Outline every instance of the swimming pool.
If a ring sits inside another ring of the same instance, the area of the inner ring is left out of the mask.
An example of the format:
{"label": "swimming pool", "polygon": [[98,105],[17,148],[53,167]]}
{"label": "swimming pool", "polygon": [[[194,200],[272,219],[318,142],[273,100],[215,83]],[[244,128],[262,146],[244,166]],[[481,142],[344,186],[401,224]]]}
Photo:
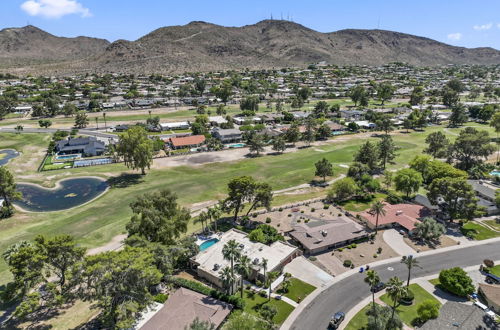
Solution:
{"label": "swimming pool", "polygon": [[74,160],[79,158],[82,156],[79,154],[69,154],[67,155],[56,155],[55,160]]}
{"label": "swimming pool", "polygon": [[229,148],[241,148],[245,147],[245,144],[243,143],[236,143],[234,144],[230,144],[226,146]]}
{"label": "swimming pool", "polygon": [[500,170],[495,170],[489,173],[489,174],[493,176],[500,176]]}
{"label": "swimming pool", "polygon": [[202,243],[199,247],[200,251],[203,251],[210,247],[219,241],[217,238],[212,238]]}

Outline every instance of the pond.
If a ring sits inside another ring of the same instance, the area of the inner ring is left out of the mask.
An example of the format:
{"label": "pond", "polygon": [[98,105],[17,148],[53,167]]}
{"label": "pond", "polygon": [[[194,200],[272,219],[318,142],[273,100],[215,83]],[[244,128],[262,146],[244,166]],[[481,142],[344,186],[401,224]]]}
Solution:
{"label": "pond", "polygon": [[108,187],[108,183],[102,179],[91,177],[82,177],[59,181],[56,187],[52,188],[45,188],[35,184],[21,183],[17,184],[17,188],[23,195],[23,200],[13,202],[18,206],[27,211],[38,212],[57,211],[67,209],[78,206],[90,201],[105,192]]}
{"label": "pond", "polygon": [[13,149],[4,149],[0,150],[0,166],[3,166],[7,164],[10,160],[19,156],[20,154],[19,152]]}

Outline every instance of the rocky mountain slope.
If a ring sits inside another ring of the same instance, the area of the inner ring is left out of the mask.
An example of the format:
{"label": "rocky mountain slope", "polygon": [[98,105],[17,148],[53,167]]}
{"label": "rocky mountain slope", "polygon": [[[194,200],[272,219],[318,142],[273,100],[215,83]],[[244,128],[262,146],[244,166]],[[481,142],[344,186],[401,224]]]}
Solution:
{"label": "rocky mountain slope", "polygon": [[[321,61],[341,65],[355,64],[366,65],[377,65],[397,61],[418,65],[471,64],[500,64],[500,51],[490,48],[477,48],[471,49],[452,46],[426,38],[395,32],[380,30],[357,30],[351,29],[328,33],[317,32],[299,24],[287,21],[265,20],[256,24],[239,27],[226,27],[203,22],[192,22],[183,26],[173,26],[160,28],[134,41],[119,40],[110,44],[105,40],[81,37],[75,38],[62,38],[53,36],[32,26],[19,29],[5,29],[0,32],[0,67],[17,66],[16,70],[67,71],[132,72],[136,73],[200,71],[251,68],[251,69],[293,66],[301,66]],[[30,68],[22,64],[23,59],[29,60]],[[17,58],[18,66],[11,58]]]}

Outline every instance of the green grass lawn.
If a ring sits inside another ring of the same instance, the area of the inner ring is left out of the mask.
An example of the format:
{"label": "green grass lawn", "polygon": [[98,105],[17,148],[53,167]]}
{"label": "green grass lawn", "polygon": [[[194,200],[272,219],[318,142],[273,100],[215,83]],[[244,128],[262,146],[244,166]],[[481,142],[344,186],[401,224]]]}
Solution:
{"label": "green grass lawn", "polygon": [[[46,134],[14,134],[0,133],[0,148],[13,148],[22,152],[22,156],[15,159],[7,165],[16,175],[22,175],[22,179],[17,180],[41,184],[50,188],[59,180],[66,178],[90,175],[112,180],[112,187],[103,195],[92,202],[70,210],[41,213],[29,213],[17,212],[13,218],[0,221],[0,254],[12,244],[22,240],[29,240],[38,234],[51,235],[66,233],[74,236],[82,246],[91,247],[104,245],[117,235],[125,232],[125,226],[131,215],[129,205],[138,196],[166,187],[177,193],[180,204],[187,207],[198,202],[221,199],[225,197],[227,183],[231,178],[243,175],[250,175],[259,180],[265,180],[276,190],[290,187],[309,182],[314,178],[314,163],[324,157],[333,163],[335,176],[346,172],[346,168],[339,166],[351,164],[354,153],[365,140],[355,138],[337,143],[302,149],[296,152],[279,155],[253,158],[230,162],[208,164],[194,167],[186,166],[150,170],[144,177],[130,171],[122,164],[114,164],[37,173],[36,168],[42,160],[35,162],[31,172],[16,172],[17,168],[32,158],[31,150],[45,150],[50,136]],[[389,168],[401,168],[424,149],[426,135],[443,128],[435,126],[429,128],[424,132],[415,132],[394,136],[395,143],[400,147],[394,163]],[[273,206],[319,196],[324,192],[315,192],[299,195],[285,195],[276,197]],[[5,283],[11,278],[4,262],[0,258],[0,285]],[[190,223],[189,232],[199,229],[201,225]],[[375,142],[379,138],[369,138]]]}
{"label": "green grass lawn", "polygon": [[495,220],[485,220],[484,223],[485,223],[491,227],[499,231],[500,231],[500,223],[499,223]]}
{"label": "green grass lawn", "polygon": [[500,237],[500,233],[491,230],[474,222],[468,222],[462,226],[461,230],[464,235],[472,235],[472,238],[476,240],[483,240],[498,237]]}
{"label": "green grass lawn", "polygon": [[359,201],[361,200],[351,200],[344,202],[340,204],[346,210],[352,212],[361,212],[366,210],[371,207],[372,204],[377,201],[385,199],[387,195],[382,193],[377,193],[374,198],[367,200]]}
{"label": "green grass lawn", "polygon": [[260,317],[258,310],[262,305],[268,304],[274,306],[278,311],[273,320],[274,324],[279,324],[283,323],[291,312],[293,311],[294,307],[288,304],[283,301],[272,298],[269,302],[267,298],[262,297],[256,293],[254,294],[249,291],[245,290],[243,296],[245,302],[245,306],[244,311],[246,312]]}
{"label": "green grass lawn", "polygon": [[440,281],[439,278],[434,278],[436,279],[432,279],[428,281],[435,286],[439,286],[440,285]]}
{"label": "green grass lawn", "polygon": [[[402,321],[406,324],[410,326],[414,325],[418,319],[417,309],[419,304],[426,300],[432,300],[439,303],[439,301],[431,294],[417,284],[411,284],[409,288],[414,294],[415,298],[412,305],[409,306],[401,305],[396,309]],[[387,293],[379,298],[388,305],[393,307],[393,302]]]}
{"label": "green grass lawn", "polygon": [[499,277],[500,277],[500,265],[497,265],[491,268],[490,269],[490,273]]}
{"label": "green grass lawn", "polygon": [[301,301],[308,295],[316,289],[317,288],[296,278],[291,278],[290,280],[291,284],[287,291],[284,295],[285,296],[297,302]]}
{"label": "green grass lawn", "polygon": [[366,330],[368,325],[368,317],[365,313],[372,307],[371,303],[370,303],[357,313],[349,322],[345,328],[345,330]]}

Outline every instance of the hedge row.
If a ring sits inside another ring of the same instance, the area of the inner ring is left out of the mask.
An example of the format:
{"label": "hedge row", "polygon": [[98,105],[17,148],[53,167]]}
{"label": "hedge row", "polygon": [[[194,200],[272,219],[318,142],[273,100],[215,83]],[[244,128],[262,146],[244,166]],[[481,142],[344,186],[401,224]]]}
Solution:
{"label": "hedge row", "polygon": [[170,277],[167,281],[177,286],[183,287],[205,295],[210,296],[214,298],[228,303],[233,305],[236,309],[243,309],[245,304],[244,300],[239,297],[223,293],[215,289],[209,288],[209,287],[198,282],[186,279],[174,277]]}

